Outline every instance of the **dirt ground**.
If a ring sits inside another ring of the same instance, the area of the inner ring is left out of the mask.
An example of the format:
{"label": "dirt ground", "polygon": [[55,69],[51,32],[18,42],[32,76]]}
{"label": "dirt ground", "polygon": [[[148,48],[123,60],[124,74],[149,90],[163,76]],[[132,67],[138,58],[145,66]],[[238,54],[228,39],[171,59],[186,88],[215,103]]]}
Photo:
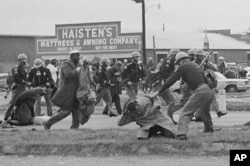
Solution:
{"label": "dirt ground", "polygon": [[16,166],[18,162],[18,166],[45,166],[43,165],[50,166],[69,166],[67,165],[76,166],[229,166],[229,156],[219,156],[215,157],[205,156],[195,156],[197,157],[191,156],[169,155],[167,156],[145,156],[123,157],[87,157],[63,156],[48,156],[44,157],[34,156],[21,157],[13,156],[0,156],[0,161],[1,165],[6,166]]}

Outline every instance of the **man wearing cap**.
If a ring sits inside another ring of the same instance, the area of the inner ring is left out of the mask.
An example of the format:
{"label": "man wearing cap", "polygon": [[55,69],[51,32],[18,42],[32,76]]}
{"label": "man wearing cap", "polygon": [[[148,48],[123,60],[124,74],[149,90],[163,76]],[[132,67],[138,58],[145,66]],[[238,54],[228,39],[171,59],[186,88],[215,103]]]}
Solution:
{"label": "man wearing cap", "polygon": [[17,60],[18,58],[18,66],[13,68],[12,70],[12,74],[14,81],[13,85],[12,86],[12,100],[10,101],[10,105],[13,102],[18,95],[25,91],[25,89],[27,82],[27,57],[24,53],[20,53],[22,54],[19,54]]}
{"label": "man wearing cap", "polygon": [[186,82],[189,87],[193,92],[185,105],[184,104],[183,111],[179,118],[177,135],[177,139],[182,140],[186,140],[187,138],[188,126],[194,113],[199,109],[201,110],[203,120],[204,124],[204,132],[213,132],[213,125],[210,113],[210,106],[213,100],[214,92],[206,83],[204,76],[204,74],[199,67],[190,61],[188,56],[185,52],[181,52],[176,55],[175,64],[179,66],[174,74],[169,77],[162,88],[158,91],[154,93],[152,97],[154,97],[162,93],[166,89],[173,85],[174,83],[182,77],[183,81]]}
{"label": "man wearing cap", "polygon": [[131,100],[135,100],[138,92],[138,85],[140,81],[144,76],[145,78],[145,74],[144,72],[140,67],[138,63],[139,57],[141,57],[140,53],[136,51],[131,53],[132,62],[130,63],[128,63],[127,68],[123,71],[122,76],[124,85],[125,84],[127,84],[126,89],[127,89],[127,93],[129,97]]}
{"label": "man wearing cap", "polygon": [[[120,100],[120,98],[119,94],[121,94],[121,75],[120,71],[121,69],[122,63],[121,61],[117,61],[114,66],[109,69],[107,73],[110,81],[110,92],[112,100],[112,103],[114,103],[116,107],[117,113],[120,114],[122,113],[121,105]],[[106,105],[104,112],[104,114],[108,114],[108,106]]]}
{"label": "man wearing cap", "polygon": [[72,113],[72,122],[71,129],[78,129],[79,127],[78,111],[79,107],[79,103],[76,95],[78,87],[78,74],[81,68],[80,68],[79,64],[80,56],[80,52],[77,50],[73,50],[69,53],[70,57],[71,58],[67,61],[63,63],[60,74],[60,81],[58,89],[54,96],[53,95],[52,101],[56,106],[60,107],[56,114],[55,114],[48,120],[43,123],[44,128],[45,130],[49,130],[53,124],[65,118],[70,114]]}
{"label": "man wearing cap", "polygon": [[193,49],[189,49],[188,51],[188,55],[191,62],[192,60],[192,62],[195,61],[195,51],[197,50]]}
{"label": "man wearing cap", "polygon": [[[38,87],[47,88],[46,93],[44,96],[46,102],[47,108],[47,114],[48,116],[52,116],[52,104],[50,99],[52,90],[51,88],[54,83],[51,73],[49,69],[43,66],[43,62],[41,59],[37,58],[34,62],[34,66],[31,70],[28,77],[28,86],[31,87]],[[36,100],[35,107],[34,105],[35,116],[41,116],[41,97],[43,96],[39,96]]]}

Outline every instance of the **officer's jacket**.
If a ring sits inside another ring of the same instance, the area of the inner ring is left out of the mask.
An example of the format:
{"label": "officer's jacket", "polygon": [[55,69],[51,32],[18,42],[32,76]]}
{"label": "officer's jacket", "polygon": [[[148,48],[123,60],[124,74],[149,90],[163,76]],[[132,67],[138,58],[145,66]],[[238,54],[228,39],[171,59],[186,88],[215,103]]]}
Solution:
{"label": "officer's jacket", "polygon": [[165,80],[173,73],[175,68],[174,61],[171,59],[166,59],[163,63],[160,68],[160,78],[161,80]]}
{"label": "officer's jacket", "polygon": [[127,79],[126,80],[126,82],[130,82],[137,83],[141,80],[140,79],[144,77],[145,75],[143,68],[140,67],[139,64],[136,63],[136,62],[132,62],[128,64],[126,69],[123,71],[122,76],[123,80]]}
{"label": "officer's jacket", "polygon": [[36,68],[32,68],[29,74],[28,78],[28,82],[31,82],[33,87],[45,87],[47,82],[48,83],[53,84],[53,81],[52,76],[50,70],[45,67],[41,66],[43,67]]}
{"label": "officer's jacket", "polygon": [[111,86],[110,89],[111,95],[114,94],[119,94],[121,93],[120,80],[119,80],[121,77],[120,71],[118,71],[113,67],[109,69],[108,70],[108,75],[110,82]]}
{"label": "officer's jacket", "polygon": [[96,84],[104,85],[105,83],[109,83],[109,80],[106,67],[102,65],[103,66],[100,66],[98,71],[96,72],[94,81],[95,81]]}
{"label": "officer's jacket", "polygon": [[15,66],[12,70],[12,73],[14,81],[14,82],[16,85],[17,86],[21,86],[26,84],[27,78],[27,69],[24,67],[26,66],[20,65],[16,67]]}

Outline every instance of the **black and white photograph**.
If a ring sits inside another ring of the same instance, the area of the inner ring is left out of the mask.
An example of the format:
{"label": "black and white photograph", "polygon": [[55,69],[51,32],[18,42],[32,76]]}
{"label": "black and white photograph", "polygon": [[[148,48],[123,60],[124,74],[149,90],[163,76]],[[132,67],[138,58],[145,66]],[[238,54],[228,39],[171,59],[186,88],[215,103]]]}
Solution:
{"label": "black and white photograph", "polygon": [[11,166],[133,166],[249,166],[250,160],[250,16],[250,0],[0,0],[0,165]]}

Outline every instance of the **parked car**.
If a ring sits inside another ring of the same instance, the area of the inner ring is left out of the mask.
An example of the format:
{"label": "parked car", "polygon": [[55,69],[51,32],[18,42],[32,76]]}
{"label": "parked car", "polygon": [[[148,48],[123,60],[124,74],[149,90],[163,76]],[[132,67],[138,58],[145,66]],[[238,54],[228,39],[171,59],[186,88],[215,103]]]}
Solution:
{"label": "parked car", "polygon": [[8,73],[0,73],[0,91],[5,91],[8,87],[7,83],[6,82],[6,81],[8,77]]}
{"label": "parked car", "polygon": [[250,79],[250,67],[247,67],[243,69],[247,71],[246,77],[249,81]]}
{"label": "parked car", "polygon": [[225,89],[227,93],[228,92],[237,92],[244,91],[248,90],[250,86],[249,84],[249,80],[247,79],[231,79],[227,78],[222,74],[218,72],[215,72],[217,80],[218,80],[218,85],[216,89],[216,90]]}

